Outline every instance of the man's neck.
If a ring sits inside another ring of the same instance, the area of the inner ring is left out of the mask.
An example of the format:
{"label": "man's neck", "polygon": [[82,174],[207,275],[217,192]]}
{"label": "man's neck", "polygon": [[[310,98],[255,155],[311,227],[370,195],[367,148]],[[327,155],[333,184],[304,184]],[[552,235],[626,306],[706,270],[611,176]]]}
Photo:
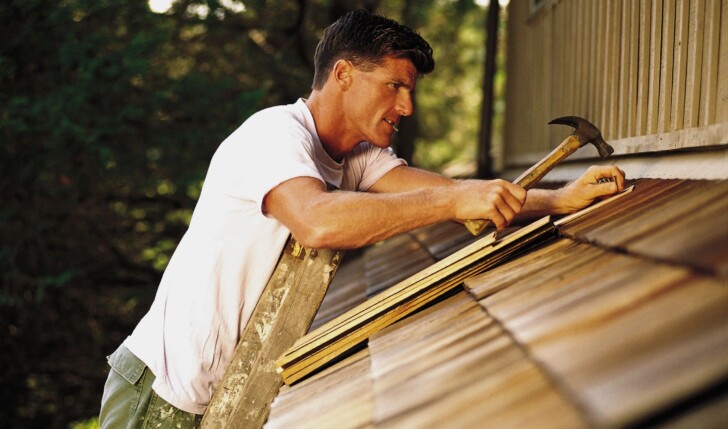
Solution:
{"label": "man's neck", "polygon": [[341,104],[339,99],[334,95],[324,94],[322,91],[314,90],[306,101],[306,105],[314,118],[317,133],[323,147],[332,159],[338,162],[342,160],[345,154],[353,149],[359,142],[347,142],[343,118],[341,114]]}

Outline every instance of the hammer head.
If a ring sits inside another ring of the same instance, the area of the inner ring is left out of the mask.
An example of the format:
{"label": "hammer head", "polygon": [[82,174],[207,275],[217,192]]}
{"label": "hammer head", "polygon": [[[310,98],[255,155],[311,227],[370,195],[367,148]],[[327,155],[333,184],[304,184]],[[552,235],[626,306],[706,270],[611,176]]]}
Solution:
{"label": "hammer head", "polygon": [[549,122],[549,124],[557,124],[568,125],[576,128],[572,134],[578,139],[582,146],[588,143],[593,144],[597,149],[601,157],[606,157],[613,153],[614,149],[608,144],[604,140],[599,129],[587,120],[577,116],[567,116],[554,119]]}

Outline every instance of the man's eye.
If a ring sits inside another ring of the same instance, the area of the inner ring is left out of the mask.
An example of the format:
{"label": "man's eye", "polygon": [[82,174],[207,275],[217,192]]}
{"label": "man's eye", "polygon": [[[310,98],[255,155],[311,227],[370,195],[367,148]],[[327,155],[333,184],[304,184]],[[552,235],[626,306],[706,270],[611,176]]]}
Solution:
{"label": "man's eye", "polygon": [[402,85],[398,83],[391,83],[390,85],[393,89],[398,90]]}

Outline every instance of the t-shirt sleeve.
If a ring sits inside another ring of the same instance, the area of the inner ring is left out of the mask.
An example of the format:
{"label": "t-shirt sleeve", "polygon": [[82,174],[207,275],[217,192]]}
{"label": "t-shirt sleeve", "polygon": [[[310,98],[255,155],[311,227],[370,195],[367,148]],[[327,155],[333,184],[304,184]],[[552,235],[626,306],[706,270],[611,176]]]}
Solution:
{"label": "t-shirt sleeve", "polygon": [[380,148],[367,143],[361,143],[346,159],[344,183],[349,183],[352,188],[351,190],[366,191],[373,185],[383,176],[392,169],[398,166],[407,165],[406,161],[396,156],[391,148]]}
{"label": "t-shirt sleeve", "polygon": [[311,137],[302,124],[294,121],[282,121],[279,115],[261,114],[260,117],[251,118],[237,130],[223,143],[214,160],[222,172],[220,183],[226,195],[236,198],[252,200],[262,209],[263,200],[267,193],[280,184],[295,177],[312,177],[324,181],[315,165]]}

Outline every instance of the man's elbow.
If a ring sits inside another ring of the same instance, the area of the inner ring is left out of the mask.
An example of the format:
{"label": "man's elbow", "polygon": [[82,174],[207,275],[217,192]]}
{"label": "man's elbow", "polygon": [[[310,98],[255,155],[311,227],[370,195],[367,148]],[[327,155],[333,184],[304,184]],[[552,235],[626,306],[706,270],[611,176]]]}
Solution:
{"label": "man's elbow", "polygon": [[332,235],[329,230],[325,225],[319,225],[306,224],[291,230],[291,232],[294,238],[301,246],[313,249],[336,248]]}
{"label": "man's elbow", "polygon": [[313,225],[309,224],[292,232],[293,237],[297,240],[300,245],[307,248],[316,249],[347,249],[361,247],[367,243],[360,243],[350,237],[348,237],[346,233],[331,227],[330,225],[323,224]]}

